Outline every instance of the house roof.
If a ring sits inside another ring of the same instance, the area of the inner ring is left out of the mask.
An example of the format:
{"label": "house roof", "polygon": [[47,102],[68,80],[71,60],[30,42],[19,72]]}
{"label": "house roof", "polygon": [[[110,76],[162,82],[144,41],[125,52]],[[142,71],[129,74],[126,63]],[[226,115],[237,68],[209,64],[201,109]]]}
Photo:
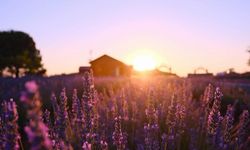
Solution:
{"label": "house roof", "polygon": [[118,62],[119,63],[124,64],[122,65],[127,65],[125,63],[121,62],[121,61],[114,58],[105,54],[89,62],[91,64],[103,58],[107,57],[107,58]]}

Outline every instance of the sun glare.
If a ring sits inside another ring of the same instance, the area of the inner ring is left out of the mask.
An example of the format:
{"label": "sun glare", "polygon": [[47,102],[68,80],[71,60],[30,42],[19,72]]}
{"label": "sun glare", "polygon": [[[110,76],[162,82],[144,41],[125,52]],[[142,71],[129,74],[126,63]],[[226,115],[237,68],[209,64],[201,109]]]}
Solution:
{"label": "sun glare", "polygon": [[152,57],[148,55],[142,55],[135,57],[133,62],[133,66],[135,70],[140,71],[145,71],[152,70],[156,68],[156,60]]}

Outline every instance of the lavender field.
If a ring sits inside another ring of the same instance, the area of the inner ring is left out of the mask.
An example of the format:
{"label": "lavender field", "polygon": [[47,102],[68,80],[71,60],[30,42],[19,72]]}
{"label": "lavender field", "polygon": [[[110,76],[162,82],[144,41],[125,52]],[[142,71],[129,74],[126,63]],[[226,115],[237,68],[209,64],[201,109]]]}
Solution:
{"label": "lavender field", "polygon": [[1,81],[1,101],[2,105],[1,109],[0,132],[0,149],[30,149],[34,150],[47,149],[68,149],[101,150],[114,149],[123,150],[127,149],[150,150],[186,150],[199,150],[222,149],[229,150],[233,149],[240,150],[244,150],[249,149],[250,143],[249,118],[249,92],[245,89],[238,86],[239,84],[226,81],[202,80],[193,80],[185,79],[160,77],[116,79],[109,78],[97,79],[95,81],[91,74],[86,73],[82,76],[73,76],[66,80],[66,77],[57,77],[45,79],[41,78],[5,79]]}

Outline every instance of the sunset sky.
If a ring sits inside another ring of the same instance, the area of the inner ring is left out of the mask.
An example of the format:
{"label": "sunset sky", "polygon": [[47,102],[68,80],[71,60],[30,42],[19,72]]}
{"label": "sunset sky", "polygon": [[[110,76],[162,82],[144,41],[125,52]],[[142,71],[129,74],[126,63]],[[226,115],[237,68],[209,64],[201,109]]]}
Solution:
{"label": "sunset sky", "polygon": [[134,57],[145,53],[157,59],[157,64],[164,64],[172,67],[173,71],[179,75],[184,76],[196,68],[201,66],[206,68],[211,72],[215,73],[220,72],[232,67],[239,72],[249,71],[250,69],[247,65],[247,61],[250,55],[246,51],[250,44],[250,1],[221,0],[207,1],[195,0],[197,1],[164,0],[160,1],[154,0],[128,0],[124,1],[118,0],[64,1],[55,0],[31,1],[9,0],[0,2],[0,30],[20,30],[28,33],[32,36],[36,43],[37,47],[41,52],[44,65],[50,75],[56,74],[77,72],[79,66],[88,65],[89,59],[98,57],[103,54],[107,54],[123,61],[128,64],[132,64]]}

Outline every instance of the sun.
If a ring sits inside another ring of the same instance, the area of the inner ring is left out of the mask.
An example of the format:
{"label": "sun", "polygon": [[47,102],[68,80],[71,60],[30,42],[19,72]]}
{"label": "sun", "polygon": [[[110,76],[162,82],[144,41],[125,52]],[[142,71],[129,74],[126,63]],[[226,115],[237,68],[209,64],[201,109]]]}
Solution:
{"label": "sun", "polygon": [[148,55],[139,55],[135,57],[133,62],[133,66],[135,70],[140,71],[145,71],[152,70],[156,68],[156,61],[152,56]]}

